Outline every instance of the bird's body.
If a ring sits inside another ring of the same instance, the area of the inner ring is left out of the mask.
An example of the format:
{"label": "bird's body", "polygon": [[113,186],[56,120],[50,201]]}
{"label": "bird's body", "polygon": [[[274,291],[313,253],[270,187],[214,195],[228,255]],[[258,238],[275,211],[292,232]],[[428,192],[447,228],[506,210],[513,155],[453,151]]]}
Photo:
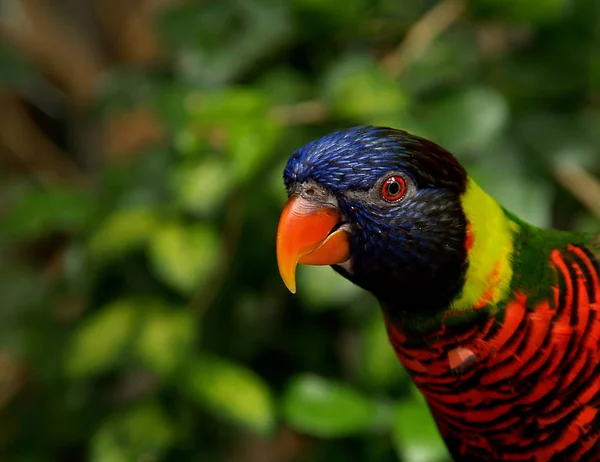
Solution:
{"label": "bird's body", "polygon": [[371,127],[361,127],[331,134],[294,153],[283,174],[290,198],[280,222],[277,248],[281,274],[290,289],[295,290],[293,275],[296,263],[331,264],[336,271],[372,293],[381,303],[391,345],[427,401],[444,439],[456,461],[600,461],[600,236],[537,229],[506,211],[477,186],[451,154],[435,144],[402,131]]}
{"label": "bird's body", "polygon": [[[437,329],[416,337],[406,333],[402,319],[386,320],[390,340],[400,360],[426,398],[443,437],[456,460],[485,461],[600,461],[600,273],[596,254],[580,242],[571,243],[573,236],[566,234],[547,236],[541,230],[522,228],[523,224],[514,224],[514,230],[518,243],[512,254],[511,264],[529,273],[514,273],[508,297],[497,305],[482,304],[468,311],[473,318],[463,319],[463,311],[447,311]],[[528,261],[520,259],[533,259],[539,263],[538,268],[529,269]],[[547,281],[548,285],[540,288],[540,281]]]}

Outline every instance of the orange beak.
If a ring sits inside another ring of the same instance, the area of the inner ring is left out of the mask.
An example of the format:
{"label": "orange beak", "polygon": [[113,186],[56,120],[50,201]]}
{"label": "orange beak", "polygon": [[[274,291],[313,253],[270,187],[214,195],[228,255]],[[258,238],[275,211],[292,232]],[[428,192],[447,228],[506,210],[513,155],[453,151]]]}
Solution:
{"label": "orange beak", "polygon": [[288,201],[282,212],[279,223],[277,235],[277,256],[279,271],[284,283],[292,293],[296,292],[295,272],[297,264],[318,265],[331,265],[344,262],[349,259],[350,255],[348,232],[342,228],[332,231],[341,219],[337,208],[308,200],[298,195],[293,195]]}

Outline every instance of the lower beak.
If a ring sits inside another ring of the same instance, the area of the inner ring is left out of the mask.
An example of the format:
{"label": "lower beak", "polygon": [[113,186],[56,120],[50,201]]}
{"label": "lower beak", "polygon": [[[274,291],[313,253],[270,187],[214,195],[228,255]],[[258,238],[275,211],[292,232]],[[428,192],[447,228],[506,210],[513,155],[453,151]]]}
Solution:
{"label": "lower beak", "polygon": [[288,201],[282,212],[279,223],[277,235],[277,256],[279,271],[284,283],[292,293],[296,292],[295,272],[297,264],[318,265],[332,265],[344,262],[350,258],[348,233],[345,229],[339,228],[333,231],[340,221],[339,211],[334,207],[306,199],[298,195],[293,195]]}

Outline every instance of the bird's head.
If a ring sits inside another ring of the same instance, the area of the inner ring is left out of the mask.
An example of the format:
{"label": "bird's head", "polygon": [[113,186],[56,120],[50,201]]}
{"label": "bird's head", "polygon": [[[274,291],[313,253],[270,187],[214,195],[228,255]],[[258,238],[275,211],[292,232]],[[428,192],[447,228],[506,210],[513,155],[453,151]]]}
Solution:
{"label": "bird's head", "polygon": [[284,172],[284,181],[289,198],[280,220],[277,238],[277,255],[281,276],[289,289],[295,293],[295,272],[297,264],[329,265],[356,284],[373,293],[384,305],[423,310],[448,307],[460,294],[464,286],[468,266],[469,226],[463,205],[469,179],[464,169],[450,153],[434,143],[399,130],[379,127],[358,127],[336,132],[311,143],[295,152],[289,160]]}

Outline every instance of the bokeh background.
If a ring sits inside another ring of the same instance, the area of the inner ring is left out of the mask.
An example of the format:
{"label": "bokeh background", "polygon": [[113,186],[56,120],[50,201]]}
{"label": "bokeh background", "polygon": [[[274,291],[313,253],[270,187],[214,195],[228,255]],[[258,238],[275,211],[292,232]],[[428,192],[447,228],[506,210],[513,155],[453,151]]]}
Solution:
{"label": "bokeh background", "polygon": [[297,297],[288,293],[277,275],[274,231],[286,197],[280,176],[288,155],[307,142],[338,128],[362,124],[392,125],[431,138],[456,154],[477,180],[506,206],[534,224],[570,229],[600,229],[600,194],[589,176],[600,172],[600,4],[595,0],[292,0],[181,1],[177,0],[2,0],[0,8],[0,461],[226,461],[236,462],[371,461],[440,462],[449,460],[425,405],[388,346],[376,302],[326,268],[299,268]]}

